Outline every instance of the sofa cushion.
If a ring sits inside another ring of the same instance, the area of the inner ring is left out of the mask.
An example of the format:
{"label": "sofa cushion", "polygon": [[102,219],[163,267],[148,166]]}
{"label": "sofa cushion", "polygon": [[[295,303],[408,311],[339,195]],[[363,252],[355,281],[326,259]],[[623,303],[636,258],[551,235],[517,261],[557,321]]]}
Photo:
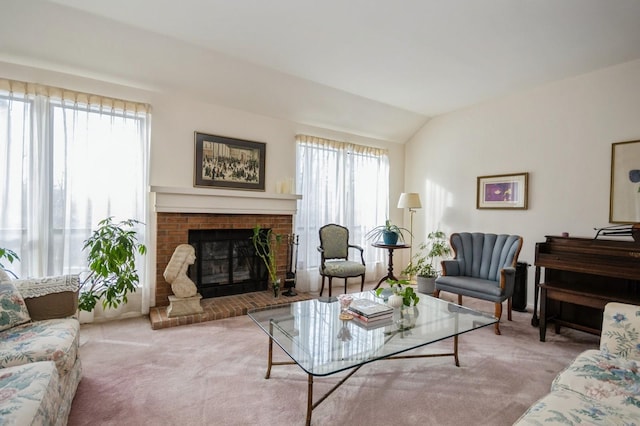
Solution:
{"label": "sofa cushion", "polygon": [[640,424],[640,413],[636,410],[631,411],[627,406],[617,405],[610,405],[566,389],[559,389],[548,394],[535,403],[518,419],[514,425],[540,425],[544,424],[555,425],[561,424],[566,425],[586,424],[615,425],[635,425]]}
{"label": "sofa cushion", "polygon": [[639,342],[640,330],[640,307],[632,305],[611,302],[606,306],[603,317],[603,324],[600,347],[601,351],[626,358],[640,361],[640,346]]}
{"label": "sofa cushion", "polygon": [[53,362],[37,362],[8,368],[0,369],[0,424],[7,425],[52,425],[57,423],[59,398],[58,375]]}
{"label": "sofa cushion", "polygon": [[13,327],[24,323],[30,321],[29,314],[23,297],[12,282],[4,282],[0,284],[0,331],[9,329]]}
{"label": "sofa cushion", "polygon": [[52,319],[24,324],[0,332],[0,367],[6,367],[25,364],[30,362],[45,361],[53,361],[61,376],[67,373],[72,368],[77,356],[79,337],[79,322],[75,319]]}
{"label": "sofa cushion", "polygon": [[640,416],[640,378],[638,369],[639,365],[636,361],[619,357],[597,350],[589,350],[582,353],[563,371],[555,378],[552,384],[552,390],[563,388],[572,390],[605,404],[620,406],[635,412]]}

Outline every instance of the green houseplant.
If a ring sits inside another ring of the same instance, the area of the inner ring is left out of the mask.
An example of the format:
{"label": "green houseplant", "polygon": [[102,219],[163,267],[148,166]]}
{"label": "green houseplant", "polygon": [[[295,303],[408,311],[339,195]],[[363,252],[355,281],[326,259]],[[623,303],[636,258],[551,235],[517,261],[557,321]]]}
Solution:
{"label": "green houseplant", "polygon": [[[419,297],[416,293],[410,285],[409,287],[410,281],[408,280],[395,280],[387,279],[386,281],[389,285],[389,287],[393,295],[402,297],[402,305],[407,307],[414,306],[419,302]],[[377,297],[383,297],[384,293],[386,289],[381,287],[375,290]]]}
{"label": "green houseplant", "polygon": [[280,281],[277,276],[277,252],[283,240],[283,235],[273,233],[271,229],[265,231],[257,224],[253,229],[252,240],[256,253],[262,260],[267,270],[268,275],[275,297],[278,297],[280,293]]}
{"label": "green houseplant", "polygon": [[445,233],[439,230],[428,233],[427,241],[420,244],[418,252],[414,255],[409,264],[401,273],[408,276],[417,276],[418,280],[418,290],[423,293],[431,294],[434,290],[435,282],[439,272],[435,264],[435,258],[442,258],[451,254],[451,250]]}
{"label": "green houseplant", "polygon": [[404,237],[403,232],[407,232],[411,236],[411,232],[405,228],[392,224],[388,218],[383,225],[377,226],[370,230],[365,236],[366,239],[371,240],[375,242],[382,240],[385,244],[392,245],[397,244],[398,239],[404,243]]}
{"label": "green houseplant", "polygon": [[4,270],[15,278],[17,278],[17,277],[12,271],[8,270],[2,262],[1,263],[2,259],[7,259],[5,260],[12,264],[14,260],[20,260],[19,256],[13,251],[9,249],[5,248],[0,248],[0,268]]}
{"label": "green houseplant", "polygon": [[88,251],[87,259],[89,271],[80,284],[79,309],[90,313],[100,299],[104,308],[116,308],[119,304],[127,302],[127,293],[136,291],[139,278],[135,265],[136,252],[143,256],[146,252],[146,246],[138,241],[137,234],[134,227],[142,222],[132,219],[124,220],[114,224],[112,216],[98,222],[98,227],[84,243],[83,251]]}

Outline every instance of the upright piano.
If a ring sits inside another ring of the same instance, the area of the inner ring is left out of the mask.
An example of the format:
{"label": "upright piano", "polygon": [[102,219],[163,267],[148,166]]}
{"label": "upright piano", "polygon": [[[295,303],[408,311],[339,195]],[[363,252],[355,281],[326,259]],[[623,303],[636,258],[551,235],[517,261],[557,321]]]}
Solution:
{"label": "upright piano", "polygon": [[[532,325],[539,325],[540,341],[544,341],[548,322],[553,321],[557,333],[564,326],[595,334],[600,334],[604,306],[609,302],[640,304],[640,243],[629,241],[551,236],[546,236],[546,242],[537,242],[535,253],[535,295]],[[538,322],[537,313],[538,290],[540,294],[540,318]],[[542,268],[544,268],[544,281],[540,282]]]}

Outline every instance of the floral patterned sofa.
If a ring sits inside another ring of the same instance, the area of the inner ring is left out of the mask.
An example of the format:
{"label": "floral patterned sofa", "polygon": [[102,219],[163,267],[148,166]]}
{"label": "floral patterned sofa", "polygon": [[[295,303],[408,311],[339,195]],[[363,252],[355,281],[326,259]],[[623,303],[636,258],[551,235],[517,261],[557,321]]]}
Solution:
{"label": "floral patterned sofa", "polygon": [[66,425],[74,396],[81,377],[81,364],[78,356],[79,342],[79,322],[74,316],[77,309],[78,276],[51,277],[39,279],[10,281],[5,274],[0,273],[0,425]]}
{"label": "floral patterned sofa", "polygon": [[520,425],[561,424],[567,425],[582,424],[625,425],[640,425],[640,306],[617,303],[609,303],[605,307],[600,345],[600,350],[588,350],[579,355],[570,365],[553,380],[551,392],[539,400],[526,411],[515,424]]}

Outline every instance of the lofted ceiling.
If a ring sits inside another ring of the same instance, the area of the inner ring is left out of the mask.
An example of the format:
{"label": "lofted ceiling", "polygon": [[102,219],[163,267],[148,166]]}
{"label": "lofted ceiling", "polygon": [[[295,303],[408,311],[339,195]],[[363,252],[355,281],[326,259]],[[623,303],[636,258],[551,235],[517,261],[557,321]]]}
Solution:
{"label": "lofted ceiling", "polygon": [[429,118],[514,92],[640,58],[640,0],[211,0],[3,0],[4,25],[0,28],[0,60],[58,70],[158,90],[181,90],[230,107],[307,124],[399,142],[408,140]]}

